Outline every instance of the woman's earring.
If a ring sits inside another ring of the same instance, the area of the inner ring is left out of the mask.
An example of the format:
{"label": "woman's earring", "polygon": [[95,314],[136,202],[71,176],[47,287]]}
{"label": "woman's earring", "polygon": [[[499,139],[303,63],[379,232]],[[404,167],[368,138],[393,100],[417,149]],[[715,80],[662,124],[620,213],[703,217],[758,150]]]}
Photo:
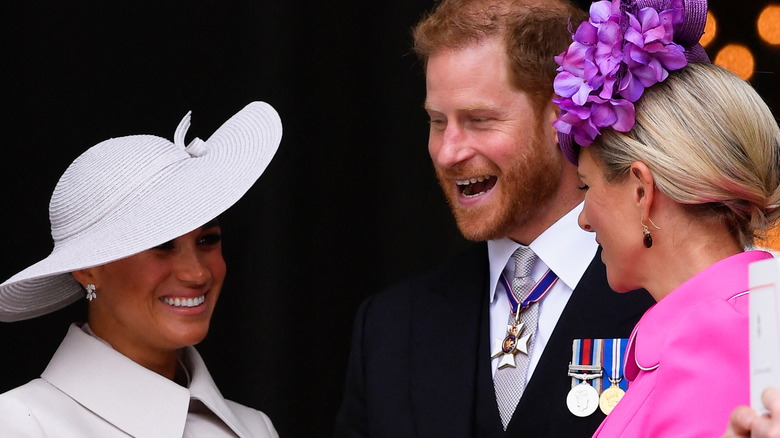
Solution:
{"label": "woman's earring", "polygon": [[91,301],[96,298],[96,287],[94,284],[90,283],[88,284],[87,284],[85,288],[86,292],[86,300]]}
{"label": "woman's earring", "polygon": [[[642,225],[643,229],[643,242],[645,247],[647,248],[651,248],[653,244],[653,240],[651,234],[648,227],[642,222],[640,221]],[[652,220],[648,218],[650,222],[656,229],[660,229]]]}

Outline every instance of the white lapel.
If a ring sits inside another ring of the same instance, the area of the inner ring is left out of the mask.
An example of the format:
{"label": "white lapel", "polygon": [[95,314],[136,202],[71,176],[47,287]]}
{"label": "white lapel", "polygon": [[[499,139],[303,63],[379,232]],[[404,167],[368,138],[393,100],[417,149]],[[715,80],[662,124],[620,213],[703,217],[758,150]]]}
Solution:
{"label": "white lapel", "polygon": [[89,335],[76,325],[72,323],[63,342],[42,374],[42,378],[69,396],[78,403],[128,434],[137,438],[154,437],[181,437],[183,433],[190,399],[189,391],[168,379],[137,364],[98,339]]}
{"label": "white lapel", "polygon": [[190,388],[191,397],[199,400],[214,413],[241,438],[252,438],[252,436],[244,424],[227,405],[224,398],[218,389],[198,352],[192,347],[188,347],[182,351],[181,358],[189,372],[191,377]]}

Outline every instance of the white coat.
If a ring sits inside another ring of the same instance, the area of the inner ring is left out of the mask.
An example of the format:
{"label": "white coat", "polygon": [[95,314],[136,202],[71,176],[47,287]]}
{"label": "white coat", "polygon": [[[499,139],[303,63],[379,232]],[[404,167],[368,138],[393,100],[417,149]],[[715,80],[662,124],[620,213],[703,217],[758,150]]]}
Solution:
{"label": "white coat", "polygon": [[[200,356],[193,347],[184,348],[182,359],[190,374],[190,386],[186,388],[141,366],[114,350],[104,342],[88,334],[75,324],[70,327],[65,338],[40,378],[0,395],[0,434],[4,437],[110,438],[115,437],[162,438],[197,437],[199,431],[207,430],[207,437],[279,438],[269,418],[261,412],[224,399],[217,388]],[[197,400],[207,407],[206,416],[212,416],[213,421],[200,421],[198,426],[192,427],[193,416],[187,417],[191,399]]]}

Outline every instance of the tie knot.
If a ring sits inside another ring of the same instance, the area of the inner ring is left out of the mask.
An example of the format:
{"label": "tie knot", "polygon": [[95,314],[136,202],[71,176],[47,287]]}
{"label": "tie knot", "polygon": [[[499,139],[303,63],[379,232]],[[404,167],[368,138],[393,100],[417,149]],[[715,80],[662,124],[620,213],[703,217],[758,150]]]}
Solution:
{"label": "tie knot", "polygon": [[527,277],[530,275],[536,256],[534,252],[528,247],[521,246],[511,255],[515,262],[515,269],[514,278],[522,278]]}

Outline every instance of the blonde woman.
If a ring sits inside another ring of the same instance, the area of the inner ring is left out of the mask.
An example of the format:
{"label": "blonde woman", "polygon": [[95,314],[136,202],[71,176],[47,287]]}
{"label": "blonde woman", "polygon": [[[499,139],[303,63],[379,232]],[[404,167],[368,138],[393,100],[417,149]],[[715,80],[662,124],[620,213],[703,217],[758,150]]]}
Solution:
{"label": "blonde woman", "polygon": [[[616,46],[624,55],[611,71],[595,51],[576,57],[590,29],[578,30],[573,46],[559,58],[561,73],[556,81],[562,113],[555,125],[578,144],[562,142],[564,153],[578,164],[586,201],[578,222],[583,229],[594,233],[600,244],[610,286],[620,293],[644,287],[658,303],[646,312],[633,331],[626,355],[625,375],[629,390],[593,436],[605,437],[709,437],[722,435],[733,407],[749,402],[748,301],[748,265],[771,256],[768,252],[752,250],[757,238],[776,223],[780,213],[780,130],[768,107],[748,84],[714,64],[689,62],[689,51],[679,42],[677,31],[693,17],[689,2],[646,1],[628,7],[619,1],[594,3],[589,24],[596,29],[617,25]],[[578,96],[567,87],[579,73],[580,83],[595,85]],[[602,71],[577,72],[576,63],[589,57]]]}

